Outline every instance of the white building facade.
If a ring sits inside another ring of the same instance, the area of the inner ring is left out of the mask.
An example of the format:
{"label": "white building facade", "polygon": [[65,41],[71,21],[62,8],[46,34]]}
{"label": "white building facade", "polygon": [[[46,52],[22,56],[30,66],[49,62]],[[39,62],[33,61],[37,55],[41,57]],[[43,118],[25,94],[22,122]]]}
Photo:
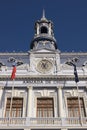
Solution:
{"label": "white building facade", "polygon": [[[35,34],[33,39],[30,45],[30,51],[23,53],[0,53],[0,130],[57,130],[87,130],[87,53],[63,53],[58,49],[56,40],[54,36],[53,27],[53,23],[49,20],[47,20],[44,13],[43,14],[42,18],[35,23]],[[11,81],[12,65],[16,61],[16,78]],[[75,78],[79,78],[79,80]],[[77,73],[76,70],[74,70],[77,69]]]}

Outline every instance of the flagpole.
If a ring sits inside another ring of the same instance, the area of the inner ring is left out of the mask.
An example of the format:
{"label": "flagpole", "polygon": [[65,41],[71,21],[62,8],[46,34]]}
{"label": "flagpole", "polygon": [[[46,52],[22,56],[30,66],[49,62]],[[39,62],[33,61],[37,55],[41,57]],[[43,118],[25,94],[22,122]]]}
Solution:
{"label": "flagpole", "polygon": [[11,116],[11,112],[12,108],[13,97],[14,85],[14,79],[13,79],[12,83],[12,87],[11,100],[10,109],[9,114],[9,118]]}
{"label": "flagpole", "polygon": [[80,123],[82,126],[82,120],[81,107],[80,99],[79,92],[78,83],[76,82],[77,91],[78,99],[79,112]]}
{"label": "flagpole", "polygon": [[13,98],[14,86],[15,77],[16,69],[15,62],[13,65],[12,75],[11,73],[12,85],[12,89],[11,100],[9,113],[9,118],[11,115],[12,106]]}
{"label": "flagpole", "polygon": [[82,126],[82,120],[81,107],[80,100],[79,91],[78,84],[79,80],[77,70],[76,66],[73,62],[72,66],[73,64],[74,69],[75,81],[77,89],[77,93],[78,97],[77,95],[78,99],[79,112],[80,123]]}
{"label": "flagpole", "polygon": [[[78,73],[77,73],[76,64],[74,62],[77,62],[78,59],[70,60],[65,63],[69,65],[74,67],[74,76],[75,76],[76,89],[77,87],[78,107],[79,107],[79,119],[80,119],[80,123],[82,125],[82,114],[81,114],[81,104],[80,104],[79,88],[78,88],[78,82],[79,82]],[[76,60],[76,61],[75,61]]]}

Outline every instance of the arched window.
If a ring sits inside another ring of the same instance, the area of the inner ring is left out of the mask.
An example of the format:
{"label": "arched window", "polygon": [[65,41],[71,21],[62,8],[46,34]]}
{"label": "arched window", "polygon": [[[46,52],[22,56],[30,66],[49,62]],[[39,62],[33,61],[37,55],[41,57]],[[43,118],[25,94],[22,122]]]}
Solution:
{"label": "arched window", "polygon": [[48,31],[47,27],[43,26],[42,28],[41,26],[41,33],[48,33]]}

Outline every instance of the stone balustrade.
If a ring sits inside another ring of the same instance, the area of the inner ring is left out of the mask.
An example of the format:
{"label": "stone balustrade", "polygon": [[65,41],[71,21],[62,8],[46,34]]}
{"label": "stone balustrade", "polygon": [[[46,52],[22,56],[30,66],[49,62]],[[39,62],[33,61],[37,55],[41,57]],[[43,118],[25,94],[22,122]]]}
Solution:
{"label": "stone balustrade", "polygon": [[21,118],[22,117],[18,118],[20,117],[16,118],[12,117],[10,118],[0,118],[0,126],[4,127],[7,126],[19,126],[17,127],[24,126],[29,126],[33,128],[33,127],[44,126],[44,125],[47,126],[53,127],[52,126],[58,127],[67,126],[65,127],[69,127],[73,126],[71,127],[79,126],[81,126],[79,127],[83,126],[87,128],[87,117],[82,118],[82,122],[81,123],[80,118],[76,117],[66,118],[59,118],[61,117],[56,118],[52,117],[54,118],[27,118],[29,117]]}

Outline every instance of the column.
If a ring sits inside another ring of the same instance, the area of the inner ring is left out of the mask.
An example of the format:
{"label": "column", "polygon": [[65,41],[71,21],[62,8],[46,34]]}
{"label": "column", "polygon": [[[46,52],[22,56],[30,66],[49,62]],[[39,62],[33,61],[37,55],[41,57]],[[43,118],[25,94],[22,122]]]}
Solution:
{"label": "column", "polygon": [[32,86],[29,86],[28,89],[28,94],[27,107],[27,117],[31,117],[32,113]]}
{"label": "column", "polygon": [[62,87],[57,87],[58,93],[58,108],[59,112],[57,113],[59,113],[59,117],[63,117],[63,102],[62,91]]}
{"label": "column", "polygon": [[[3,87],[0,87],[0,101],[1,101],[2,98],[2,94],[3,94]],[[1,103],[1,102],[0,102]],[[1,104],[0,104],[1,105]]]}
{"label": "column", "polygon": [[2,108],[3,103],[2,105],[3,102],[3,95],[4,91],[3,93],[4,89],[3,87],[0,87],[0,108],[1,108],[3,109],[0,109],[0,117],[3,117],[3,114],[4,108]]}

